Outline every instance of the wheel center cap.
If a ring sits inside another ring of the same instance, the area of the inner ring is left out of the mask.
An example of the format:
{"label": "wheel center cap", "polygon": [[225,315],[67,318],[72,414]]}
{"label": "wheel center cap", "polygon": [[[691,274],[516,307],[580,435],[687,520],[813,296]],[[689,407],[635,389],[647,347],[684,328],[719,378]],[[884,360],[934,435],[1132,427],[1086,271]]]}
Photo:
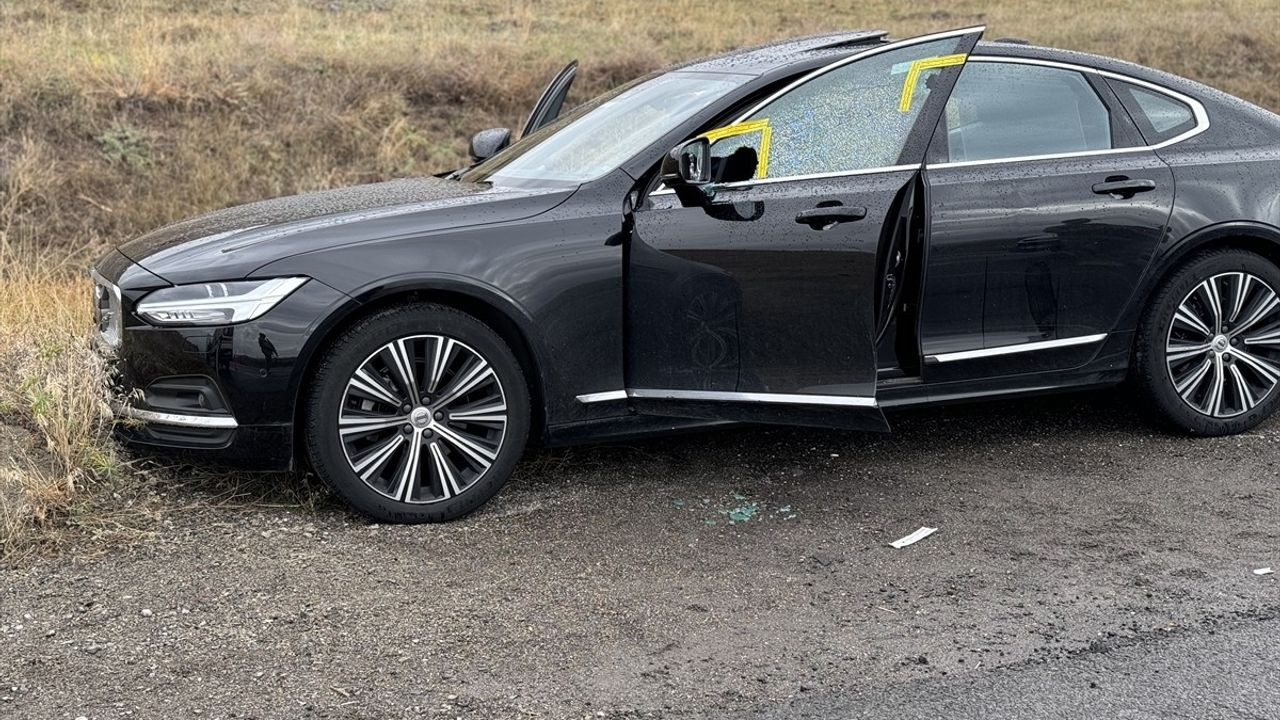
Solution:
{"label": "wheel center cap", "polygon": [[419,406],[412,411],[409,416],[410,423],[417,429],[424,429],[428,427],[432,424],[432,414],[430,410],[423,406]]}
{"label": "wheel center cap", "polygon": [[1220,354],[1226,352],[1229,347],[1229,339],[1224,335],[1219,334],[1212,340],[1211,347],[1215,352]]}

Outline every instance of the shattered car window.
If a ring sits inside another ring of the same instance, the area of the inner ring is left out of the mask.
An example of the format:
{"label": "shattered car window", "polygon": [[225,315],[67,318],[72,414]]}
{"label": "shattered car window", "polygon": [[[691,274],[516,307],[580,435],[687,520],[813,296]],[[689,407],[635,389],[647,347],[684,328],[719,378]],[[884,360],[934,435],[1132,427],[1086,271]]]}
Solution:
{"label": "shattered car window", "polygon": [[740,123],[715,130],[703,135],[713,142],[711,149],[711,177],[714,182],[738,182],[767,176],[767,160],[772,132],[766,120]]}
{"label": "shattered car window", "polygon": [[[857,60],[816,77],[786,93],[751,115],[749,120],[767,120],[772,133],[767,156],[760,160],[768,169],[762,176],[773,178],[850,171],[896,165],[912,129],[931,92],[931,79],[946,68],[963,64],[965,56],[955,54],[962,39],[948,38],[890,51]],[[714,148],[714,155],[725,155],[729,149]]]}

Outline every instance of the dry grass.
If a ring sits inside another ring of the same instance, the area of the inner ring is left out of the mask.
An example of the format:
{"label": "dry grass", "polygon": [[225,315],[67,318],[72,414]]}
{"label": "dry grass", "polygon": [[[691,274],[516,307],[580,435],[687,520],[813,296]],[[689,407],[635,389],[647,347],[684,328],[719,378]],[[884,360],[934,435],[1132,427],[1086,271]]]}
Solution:
{"label": "dry grass", "polygon": [[65,515],[83,488],[122,474],[96,404],[87,392],[98,380],[86,348],[88,290],[79,270],[105,245],[195,212],[268,196],[440,170],[460,163],[469,132],[494,125],[516,126],[551,73],[568,58],[580,58],[584,70],[574,94],[580,99],[668,62],[775,38],[841,28],[880,27],[904,35],[984,22],[989,37],[1018,36],[1042,43],[1119,56],[1198,79],[1279,110],[1280,4],[1272,0],[1131,0],[1094,7],[1052,0],[901,0],[743,2],[550,0],[0,0],[0,379],[0,419],[38,431],[46,446],[44,460],[0,477],[0,534],[10,549],[33,518]]}
{"label": "dry grass", "polygon": [[28,216],[37,212],[33,199],[52,192],[55,176],[49,172],[50,162],[37,143],[23,142],[0,177],[0,368],[6,380],[0,384],[0,507],[0,561],[29,548],[33,530],[48,530],[84,507],[85,488],[118,479],[124,474],[113,444],[108,441],[110,418],[100,394],[103,372],[99,356],[89,348],[90,309],[85,302],[90,285],[79,270],[86,260],[85,255],[54,244],[42,244],[21,234],[33,227]]}
{"label": "dry grass", "polygon": [[851,27],[883,27],[901,35],[977,23],[989,24],[989,37],[1014,35],[1045,43],[1115,54],[1193,77],[1280,109],[1280,89],[1270,73],[1280,65],[1280,4],[1267,0],[1133,0],[1088,10],[1057,0],[963,0],[947,2],[784,0],[777,2],[609,2],[585,0],[309,0],[292,2],[265,0],[8,0],[0,5],[0,166],[25,143],[32,143],[57,166],[55,188],[36,197],[43,211],[31,217],[42,240],[67,245],[125,237],[198,211],[263,197],[431,171],[458,164],[470,131],[499,124],[515,126],[554,69],[572,56],[582,59],[579,98],[671,61],[788,35]]}

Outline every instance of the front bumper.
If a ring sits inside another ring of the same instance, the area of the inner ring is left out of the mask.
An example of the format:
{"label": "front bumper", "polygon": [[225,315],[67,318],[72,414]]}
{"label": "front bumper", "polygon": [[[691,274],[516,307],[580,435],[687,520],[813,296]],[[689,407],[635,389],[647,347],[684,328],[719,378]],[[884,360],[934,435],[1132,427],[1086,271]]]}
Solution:
{"label": "front bumper", "polygon": [[118,436],[130,445],[196,455],[202,460],[228,462],[255,469],[272,470],[291,467],[294,456],[293,428],[302,376],[319,323],[349,298],[324,284],[312,279],[258,319],[237,325],[180,328],[151,326],[133,314],[136,303],[152,290],[169,285],[115,251],[95,266],[95,282],[108,285],[96,297],[118,298],[118,339],[103,335],[100,345],[110,356]]}

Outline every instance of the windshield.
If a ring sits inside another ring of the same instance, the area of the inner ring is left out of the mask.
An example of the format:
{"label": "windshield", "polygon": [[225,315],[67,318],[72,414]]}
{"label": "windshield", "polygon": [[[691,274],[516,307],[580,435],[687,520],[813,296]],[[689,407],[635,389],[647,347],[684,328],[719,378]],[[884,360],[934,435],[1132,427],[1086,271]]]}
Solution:
{"label": "windshield", "polygon": [[472,169],[463,176],[463,180],[516,186],[577,185],[608,173],[687,119],[751,78],[746,75],[711,73],[677,72],[642,78],[622,86],[577,108]]}

